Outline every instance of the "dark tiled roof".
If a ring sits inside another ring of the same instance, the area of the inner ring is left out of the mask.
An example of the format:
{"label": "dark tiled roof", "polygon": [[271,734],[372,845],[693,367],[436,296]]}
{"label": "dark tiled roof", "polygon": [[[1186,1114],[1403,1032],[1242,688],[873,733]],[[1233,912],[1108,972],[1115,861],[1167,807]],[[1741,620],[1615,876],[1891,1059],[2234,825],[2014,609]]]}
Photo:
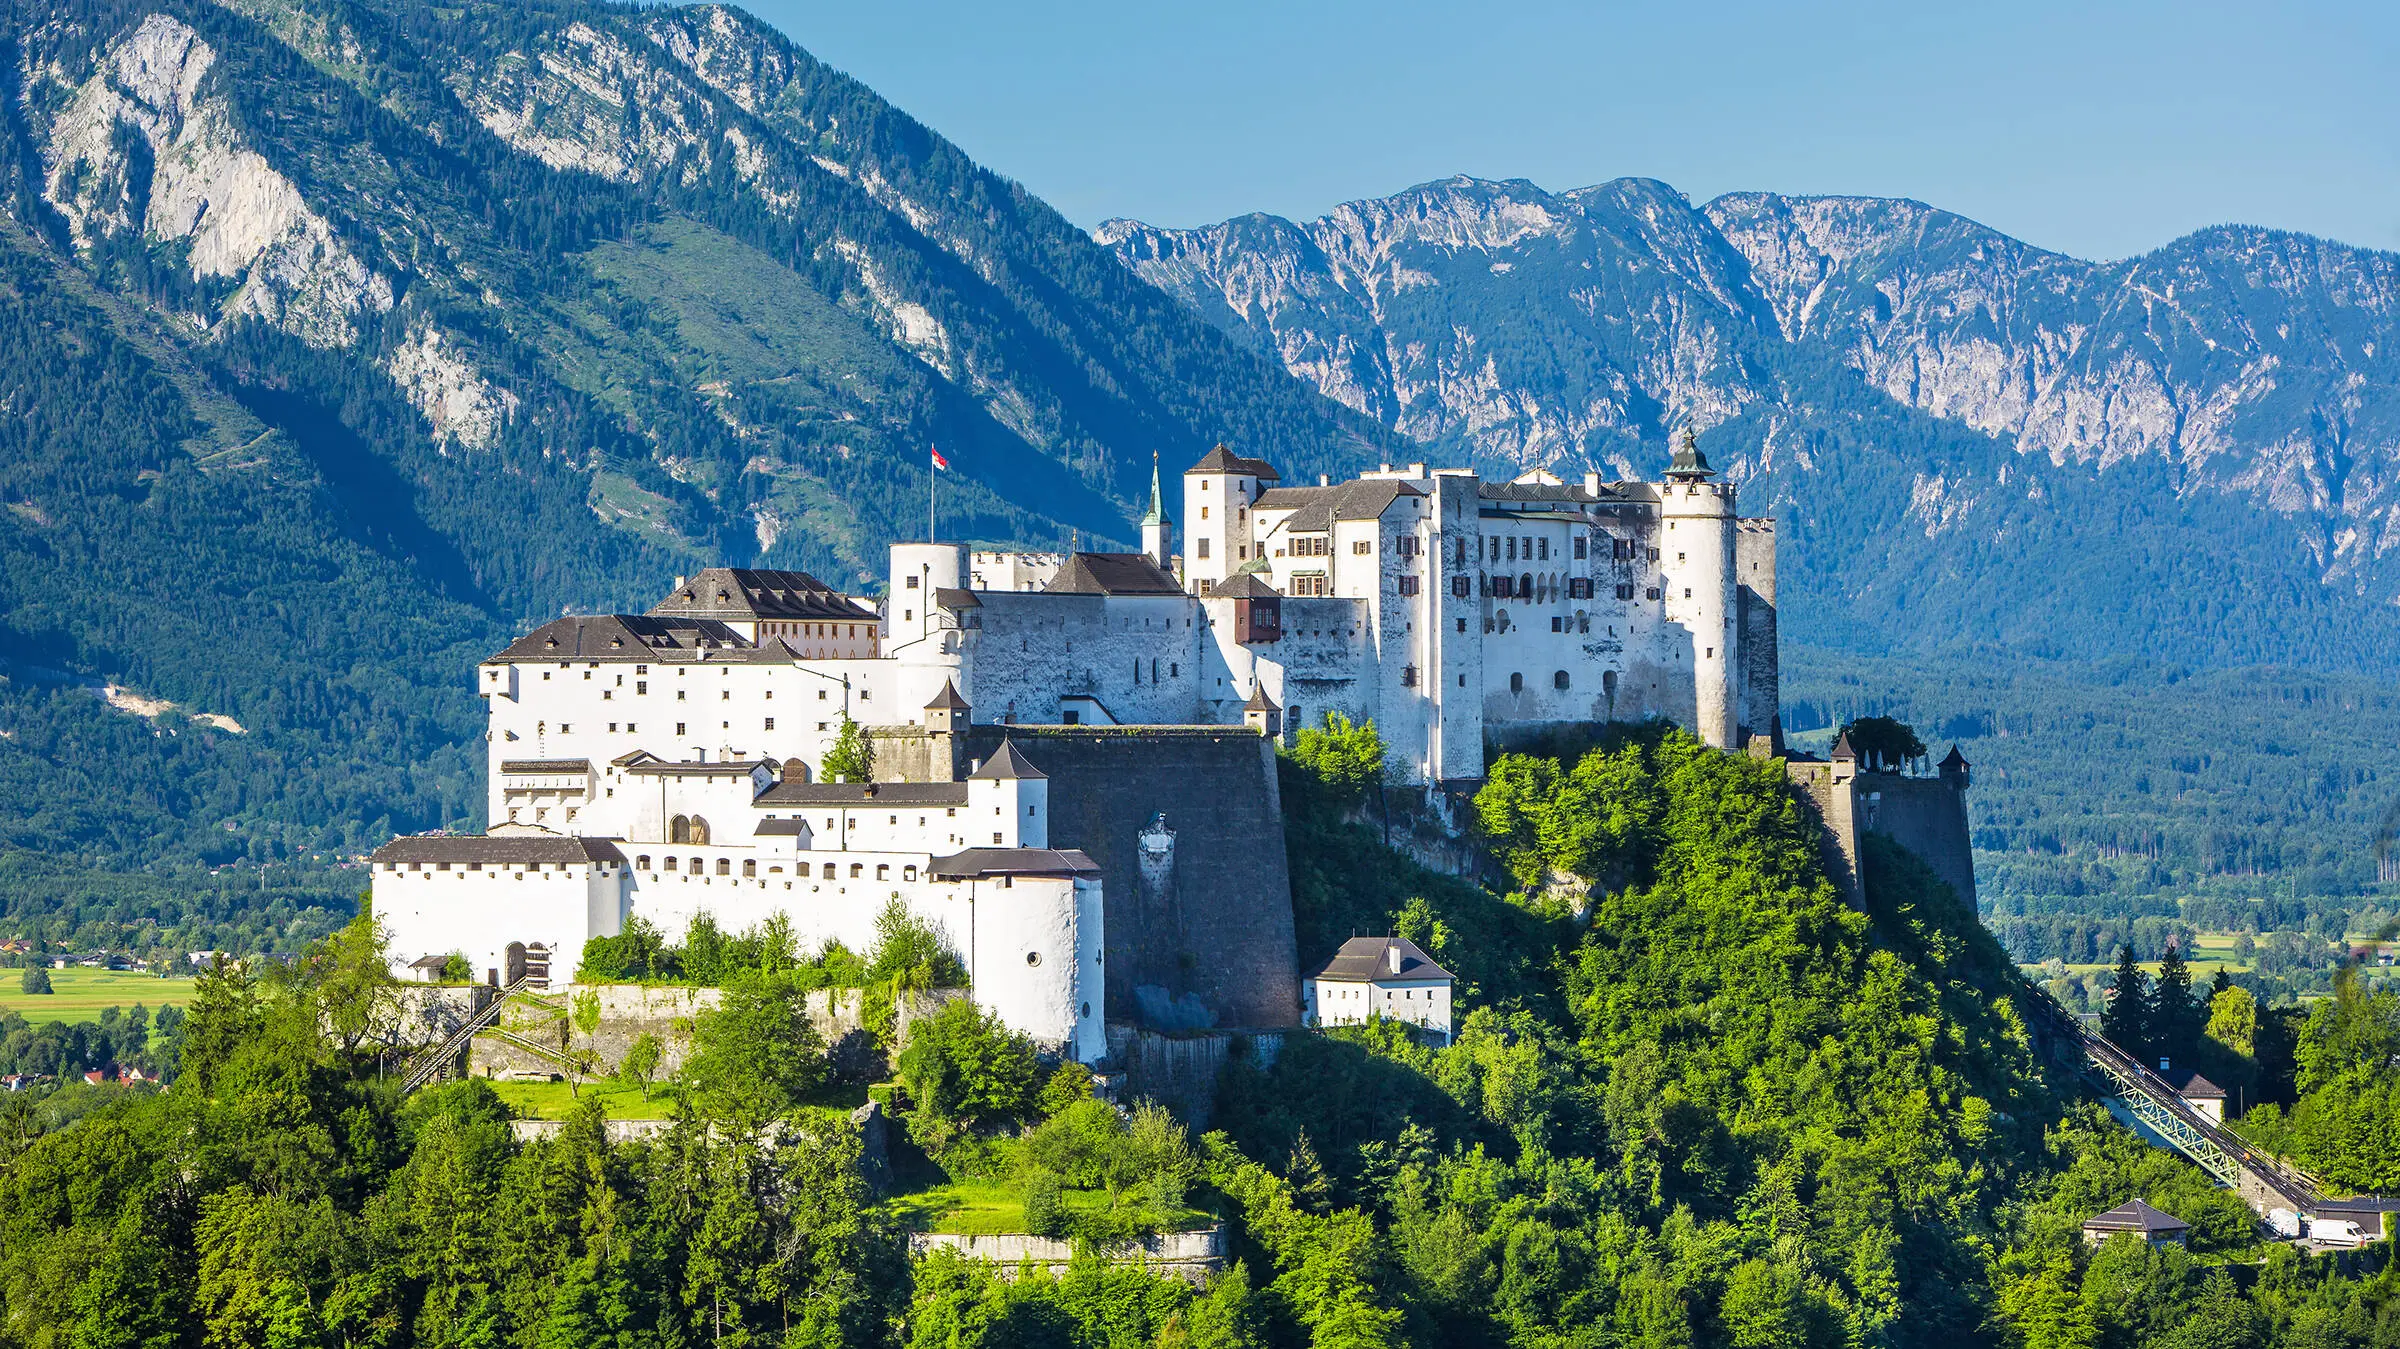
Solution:
{"label": "dark tiled roof", "polygon": [[1177,595],[1185,593],[1174,577],[1160,569],[1152,558],[1138,553],[1073,553],[1045,589],[1044,594]]}
{"label": "dark tiled roof", "polygon": [[503,774],[561,774],[590,773],[591,765],[587,758],[557,760],[503,760],[500,766]]}
{"label": "dark tiled roof", "polygon": [[653,616],[749,621],[758,619],[873,620],[878,616],[859,602],[801,571],[707,568],[691,578],[649,612]]}
{"label": "dark tiled roof", "polygon": [[1848,761],[1855,762],[1857,758],[1856,752],[1849,741],[1845,730],[1838,734],[1828,756],[1831,761]]}
{"label": "dark tiled roof", "polygon": [[930,701],[925,705],[926,710],[946,710],[961,711],[970,710],[970,705],[958,691],[954,679],[946,679],[943,689]]}
{"label": "dark tiled roof", "polygon": [[957,610],[982,607],[982,602],[971,589],[943,587],[939,587],[935,589],[936,602],[943,608]]}
{"label": "dark tiled roof", "polygon": [[1212,592],[1211,598],[1280,598],[1280,593],[1254,572],[1242,572],[1217,585]]}
{"label": "dark tiled roof", "polygon": [[1964,769],[1970,767],[1969,763],[1964,758],[1957,746],[1953,744],[1944,758],[1938,763],[1937,767],[1944,770],[1955,769]]}
{"label": "dark tiled roof", "polygon": [[624,862],[615,839],[578,836],[529,834],[500,836],[478,835],[421,835],[396,838],[375,851],[369,860],[376,863],[403,863],[477,862],[502,864]]}
{"label": "dark tiled roof", "polygon": [[1236,456],[1221,444],[1214,447],[1202,460],[1186,471],[1186,475],[1204,473],[1248,476],[1269,480],[1280,480],[1279,472],[1264,460]]}
{"label": "dark tiled roof", "polygon": [[2169,1074],[2166,1078],[2179,1095],[2187,1099],[2223,1099],[2227,1096],[2224,1090],[2196,1072],[2182,1071]]}
{"label": "dark tiled roof", "polygon": [[[1386,937],[1354,937],[1345,942],[1332,958],[1310,973],[1308,977],[1348,981],[1417,981],[1450,980],[1452,976],[1434,962],[1415,944],[1405,939]],[[1396,973],[1391,970],[1387,952],[1394,948],[1400,951],[1400,968]]]}
{"label": "dark tiled roof", "polygon": [[974,779],[990,780],[1033,779],[1046,779],[1047,775],[1029,762],[1011,740],[1004,739],[997,750],[970,776]]}
{"label": "dark tiled roof", "polygon": [[746,776],[763,764],[771,766],[772,760],[731,760],[706,763],[690,762],[674,762],[652,759],[626,765],[624,771],[629,774],[685,777]]}
{"label": "dark tiled roof", "polygon": [[910,806],[963,804],[968,797],[965,783],[807,783],[781,782],[754,797],[754,806],[889,804]]}
{"label": "dark tiled roof", "polygon": [[2086,1220],[2081,1226],[2087,1231],[2132,1232],[2148,1235],[2160,1235],[2188,1230],[2188,1224],[2136,1198],[2114,1209]]}
{"label": "dark tiled roof", "polygon": [[1335,520],[1369,520],[1379,518],[1399,498],[1424,494],[1405,481],[1390,479],[1354,480],[1332,486],[1279,488],[1262,493],[1253,508],[1259,510],[1293,510],[1281,527],[1287,532],[1322,532],[1331,528]]}
{"label": "dark tiled roof", "polygon": [[1273,712],[1281,709],[1266,692],[1262,681],[1256,685],[1252,694],[1244,706],[1244,712],[1255,711]]}
{"label": "dark tiled roof", "polygon": [[723,622],[709,619],[623,615],[580,615],[557,619],[516,640],[486,663],[530,661],[627,661],[657,663],[687,663],[705,660],[732,663],[788,663],[795,658],[790,649],[779,641],[755,647]]}
{"label": "dark tiled roof", "polygon": [[929,871],[936,878],[951,879],[998,875],[1072,876],[1100,875],[1100,868],[1081,850],[1064,850],[1021,848],[971,848],[950,856],[932,859]]}
{"label": "dark tiled roof", "polygon": [[787,818],[773,818],[760,820],[753,833],[758,836],[800,836],[814,833],[811,827],[800,817]]}

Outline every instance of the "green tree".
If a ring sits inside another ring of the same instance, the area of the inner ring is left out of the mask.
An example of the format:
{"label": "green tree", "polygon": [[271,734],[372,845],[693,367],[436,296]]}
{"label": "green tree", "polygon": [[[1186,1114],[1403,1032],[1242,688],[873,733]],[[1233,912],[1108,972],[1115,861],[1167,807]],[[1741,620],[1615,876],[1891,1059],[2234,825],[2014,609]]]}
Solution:
{"label": "green tree", "polygon": [[844,711],[834,742],[824,754],[821,777],[824,781],[838,783],[863,783],[872,781],[872,746],[865,738],[856,722]]}
{"label": "green tree", "polygon": [[681,1107],[704,1119],[750,1134],[786,1115],[825,1078],[824,1046],[805,1013],[802,996],[786,981],[754,973],[738,974],[724,986],[718,1006],[702,1010],[694,1019],[690,1048],[680,1071]]}
{"label": "green tree", "polygon": [[913,1021],[895,1068],[910,1102],[907,1124],[911,1137],[933,1154],[974,1131],[1026,1118],[1034,1108],[1040,1083],[1032,1043],[1007,1028],[971,998],[961,997],[946,1001],[937,1012]]}
{"label": "green tree", "polygon": [[54,991],[49,972],[46,966],[36,963],[25,967],[20,978],[20,988],[22,993],[30,995],[51,995]]}
{"label": "green tree", "polygon": [[1326,713],[1321,727],[1300,728],[1286,754],[1342,800],[1356,800],[1384,780],[1388,770],[1386,748],[1372,720],[1356,724],[1341,712]]}
{"label": "green tree", "polygon": [[2101,1018],[2100,1030],[2103,1036],[2138,1059],[2148,1055],[2153,1023],[2148,977],[2138,968],[2132,946],[2121,946],[2109,987],[2109,996]]}
{"label": "green tree", "polygon": [[2163,954],[2158,975],[2152,985],[2150,1012],[2150,1037],[2152,1054],[2166,1056],[2178,1070],[2188,1070],[2196,1066],[2190,1062],[2198,1046],[2201,1012],[2193,998],[2191,972],[2182,954],[2180,941],[2170,940]]}
{"label": "green tree", "polygon": [[662,1043],[655,1033],[645,1032],[633,1040],[619,1066],[619,1072],[624,1078],[638,1084],[644,1101],[649,1100],[649,1091],[662,1057]]}
{"label": "green tree", "polygon": [[1896,719],[1882,716],[1866,716],[1843,723],[1839,733],[1847,736],[1862,768],[1876,771],[1897,772],[1927,754],[1927,748],[1912,727]]}

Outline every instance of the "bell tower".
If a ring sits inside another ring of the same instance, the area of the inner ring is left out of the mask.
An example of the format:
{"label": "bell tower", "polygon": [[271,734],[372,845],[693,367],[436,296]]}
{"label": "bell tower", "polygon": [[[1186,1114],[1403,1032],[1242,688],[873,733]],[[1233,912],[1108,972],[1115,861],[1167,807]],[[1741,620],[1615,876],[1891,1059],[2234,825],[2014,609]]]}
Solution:
{"label": "bell tower", "polygon": [[1174,521],[1167,514],[1163,504],[1158,457],[1154,450],[1153,461],[1153,475],[1148,509],[1141,522],[1143,551],[1162,570],[1173,574]]}

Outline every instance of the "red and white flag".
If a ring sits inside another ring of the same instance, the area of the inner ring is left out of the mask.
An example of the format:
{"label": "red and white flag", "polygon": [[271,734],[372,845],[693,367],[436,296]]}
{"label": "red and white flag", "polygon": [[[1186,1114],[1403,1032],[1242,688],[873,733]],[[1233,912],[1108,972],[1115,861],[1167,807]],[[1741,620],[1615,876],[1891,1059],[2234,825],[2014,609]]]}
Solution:
{"label": "red and white flag", "polygon": [[950,469],[950,463],[936,447],[929,447],[931,465],[934,469],[946,471]]}

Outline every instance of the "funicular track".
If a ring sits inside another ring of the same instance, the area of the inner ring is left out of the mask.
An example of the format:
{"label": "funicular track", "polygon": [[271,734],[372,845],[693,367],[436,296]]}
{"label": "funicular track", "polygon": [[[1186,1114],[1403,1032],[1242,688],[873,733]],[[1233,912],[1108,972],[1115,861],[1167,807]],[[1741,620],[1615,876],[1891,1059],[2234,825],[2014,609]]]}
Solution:
{"label": "funicular track", "polygon": [[2315,1179],[2253,1148],[2188,1106],[2170,1084],[2132,1055],[2088,1027],[2041,988],[2031,987],[2034,1007],[2076,1057],[2075,1067],[2098,1081],[2109,1094],[2120,1098],[2135,1119],[2245,1200],[2262,1217],[2277,1207],[2308,1215],[2322,1199]]}

